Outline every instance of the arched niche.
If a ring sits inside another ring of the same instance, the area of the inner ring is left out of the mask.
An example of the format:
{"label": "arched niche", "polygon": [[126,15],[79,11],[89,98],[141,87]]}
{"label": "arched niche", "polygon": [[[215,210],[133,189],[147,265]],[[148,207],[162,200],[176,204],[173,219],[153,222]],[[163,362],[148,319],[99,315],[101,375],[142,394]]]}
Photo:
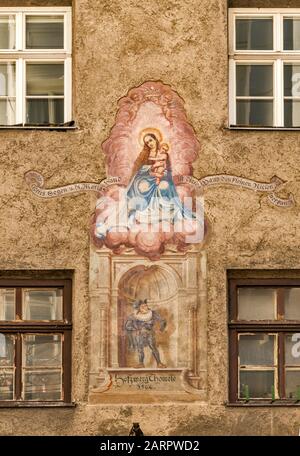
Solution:
{"label": "arched niche", "polygon": [[[115,254],[106,248],[98,249],[92,247],[90,262],[90,322],[89,341],[90,373],[89,377],[90,391],[89,399],[91,403],[114,402],[151,402],[161,400],[205,400],[207,384],[207,341],[206,252],[192,247],[188,252],[166,251],[157,262],[138,255],[129,249],[121,254]],[[136,351],[129,353],[124,328],[124,323],[133,311],[133,302],[138,299],[147,299],[150,308],[157,311],[167,323],[166,330],[162,333],[156,328],[157,345],[164,368],[158,367],[150,349],[145,347],[145,367],[137,369],[136,365],[138,360]],[[150,390],[144,389],[138,391],[136,380],[156,379]]]}
{"label": "arched niche", "polygon": [[[150,309],[156,312],[166,323],[166,328],[161,332],[157,322],[154,326],[154,330],[156,345],[163,363],[169,367],[177,367],[178,351],[178,281],[175,276],[175,272],[158,265],[145,266],[144,264],[133,268],[126,272],[119,282],[118,293],[118,331],[119,339],[118,343],[119,367],[135,367],[138,363],[137,356],[137,350],[134,350],[130,341],[130,332],[126,331],[125,326],[128,317],[136,311],[133,306],[136,301],[147,299],[147,303]],[[155,360],[149,347],[144,347],[146,367],[155,369],[156,365]]]}

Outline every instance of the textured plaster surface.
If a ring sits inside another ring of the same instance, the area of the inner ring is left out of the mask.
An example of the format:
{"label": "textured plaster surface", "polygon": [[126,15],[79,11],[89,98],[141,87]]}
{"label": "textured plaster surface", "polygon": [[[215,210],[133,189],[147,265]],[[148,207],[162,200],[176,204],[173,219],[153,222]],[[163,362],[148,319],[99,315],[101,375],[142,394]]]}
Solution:
{"label": "textured plaster surface", "polygon": [[[127,435],[133,421],[138,421],[145,434],[199,435],[216,434],[297,434],[300,423],[300,409],[242,408],[226,408],[228,384],[226,269],[263,269],[300,270],[299,204],[288,210],[271,206],[262,194],[227,187],[207,189],[205,195],[205,210],[213,231],[206,248],[208,257],[208,397],[206,403],[121,406],[88,405],[88,348],[89,326],[88,274],[89,262],[89,226],[96,196],[85,194],[44,201],[34,196],[24,182],[24,173],[33,169],[44,174],[48,188],[78,181],[98,181],[105,176],[104,158],[100,145],[108,136],[114,121],[117,100],[130,89],[148,80],[159,80],[172,86],[185,101],[188,116],[203,146],[193,172],[198,177],[220,173],[234,174],[266,182],[276,174],[287,182],[282,195],[292,192],[298,204],[300,200],[300,166],[299,162],[300,138],[297,132],[251,132],[226,130],[228,105],[227,48],[227,2],[223,0],[127,0],[75,0],[73,19],[73,89],[74,119],[79,128],[70,132],[0,131],[0,235],[1,239],[0,270],[26,269],[73,270],[73,399],[78,406],[71,409],[28,409],[16,410],[0,409],[0,434],[82,434]],[[0,6],[26,5],[65,5],[71,2],[30,1],[24,2],[0,1]],[[295,2],[241,2],[233,2],[235,6],[295,6]]]}

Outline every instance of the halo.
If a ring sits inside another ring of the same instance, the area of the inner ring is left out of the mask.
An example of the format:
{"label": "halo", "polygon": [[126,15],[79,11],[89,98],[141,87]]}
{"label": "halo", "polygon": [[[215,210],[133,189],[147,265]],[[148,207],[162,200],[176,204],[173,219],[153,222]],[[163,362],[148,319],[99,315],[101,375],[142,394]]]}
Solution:
{"label": "halo", "polygon": [[139,144],[142,146],[144,146],[144,140],[143,142],[144,137],[148,134],[154,134],[157,138],[160,143],[163,139],[163,138],[162,134],[160,130],[156,128],[149,127],[142,130],[139,134]]}

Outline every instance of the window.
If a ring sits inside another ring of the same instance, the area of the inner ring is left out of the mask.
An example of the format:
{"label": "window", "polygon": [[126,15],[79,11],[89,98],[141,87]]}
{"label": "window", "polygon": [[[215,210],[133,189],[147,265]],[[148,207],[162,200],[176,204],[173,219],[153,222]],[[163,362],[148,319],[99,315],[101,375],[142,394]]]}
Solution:
{"label": "window", "polygon": [[69,122],[72,116],[71,101],[72,88],[71,73],[71,8],[52,7],[50,11],[45,8],[0,8],[0,125],[57,125]]}
{"label": "window", "polygon": [[251,403],[255,402],[268,403],[300,403],[300,280],[291,280],[281,279],[275,280],[231,279],[229,283],[230,295],[229,312],[230,396],[230,403]]}
{"label": "window", "polygon": [[242,8],[244,9],[229,9],[229,32],[230,106],[230,125],[245,127],[284,127],[289,128],[300,127],[300,9],[285,8],[287,9]]}
{"label": "window", "polygon": [[39,404],[60,403],[71,403],[71,280],[39,280],[35,281],[25,280],[8,280],[0,279],[0,405],[27,403]]}

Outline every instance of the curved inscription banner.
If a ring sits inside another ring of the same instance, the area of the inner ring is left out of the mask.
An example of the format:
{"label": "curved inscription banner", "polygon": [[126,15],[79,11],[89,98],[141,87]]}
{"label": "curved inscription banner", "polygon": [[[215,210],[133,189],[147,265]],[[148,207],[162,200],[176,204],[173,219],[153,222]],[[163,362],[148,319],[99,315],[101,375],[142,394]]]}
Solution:
{"label": "curved inscription banner", "polygon": [[48,189],[44,187],[45,183],[44,178],[41,174],[36,171],[30,171],[25,174],[25,180],[35,195],[41,198],[47,199],[76,194],[74,193],[90,192],[88,191],[102,193],[108,188],[112,185],[117,184],[121,185],[121,179],[118,177],[109,177],[104,179],[98,183],[94,182],[85,182],[69,184],[64,186],[53,188]]}
{"label": "curved inscription banner", "polygon": [[[275,193],[285,182],[275,175],[269,182],[261,182],[233,175],[221,174],[208,176],[198,179],[192,176],[175,176],[174,181],[181,184],[189,184],[198,190],[203,190],[207,187],[228,185],[263,193],[269,193],[268,198],[269,202],[275,206],[289,208],[295,205],[294,195],[289,194],[288,198],[280,198]],[[69,184],[64,186],[52,188],[44,188],[45,184],[44,177],[36,171],[30,171],[25,174],[25,181],[30,187],[32,192],[37,196],[44,199],[48,199],[85,192],[91,192],[104,193],[110,186],[115,184],[122,185],[121,177],[109,177],[104,179],[98,183],[94,182],[85,182]]]}
{"label": "curved inscription banner", "polygon": [[240,188],[247,189],[258,192],[270,193],[268,197],[269,202],[276,206],[289,208],[295,206],[295,201],[294,196],[290,193],[287,198],[279,198],[274,192],[279,189],[279,187],[285,183],[283,180],[276,176],[272,177],[269,183],[257,181],[232,175],[220,174],[222,175],[214,175],[208,176],[198,179],[192,176],[178,176],[178,182],[190,184],[196,189],[202,190],[207,187],[226,185],[235,186]]}

